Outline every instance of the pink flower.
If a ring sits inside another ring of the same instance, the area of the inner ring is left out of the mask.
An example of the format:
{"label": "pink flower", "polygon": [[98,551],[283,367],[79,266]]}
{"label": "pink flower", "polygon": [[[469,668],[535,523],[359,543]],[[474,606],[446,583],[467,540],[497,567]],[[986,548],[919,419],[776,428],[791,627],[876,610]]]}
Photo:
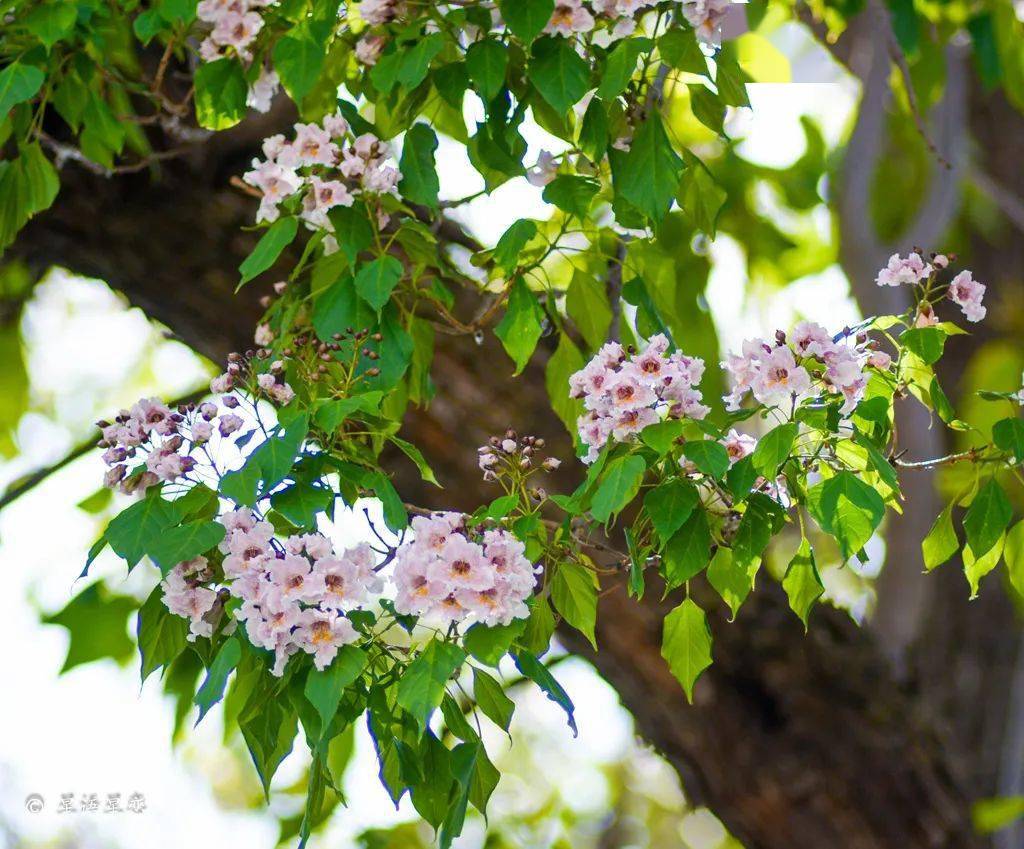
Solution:
{"label": "pink flower", "polygon": [[283,599],[302,601],[312,604],[317,602],[324,595],[324,579],[322,575],[313,573],[309,561],[304,557],[293,555],[286,555],[285,557],[276,559],[270,564],[268,571],[273,582],[281,592]]}
{"label": "pink flower", "polygon": [[539,187],[546,186],[554,180],[557,174],[558,164],[552,154],[546,150],[542,150],[538,156],[535,166],[527,171],[527,179],[530,184]]}
{"label": "pink flower", "polygon": [[493,585],[494,577],[492,568],[484,556],[482,548],[459,534],[452,534],[438,552],[438,558],[432,562],[428,569],[427,575],[430,580],[443,584],[451,591],[463,588],[474,589],[485,589]]}
{"label": "pink flower", "polygon": [[322,671],[333,661],[340,646],[355,642],[358,636],[350,621],[345,617],[334,611],[321,611],[314,608],[304,610],[300,615],[298,627],[294,635],[295,642],[305,651],[313,656],[315,668]]}
{"label": "pink flower", "polygon": [[233,388],[234,379],[231,374],[225,373],[211,380],[210,385],[210,391],[215,394],[221,394],[229,391]]}
{"label": "pink flower", "polygon": [[205,420],[198,420],[192,425],[191,432],[192,440],[197,443],[203,443],[208,442],[212,435],[213,429],[211,423]]}
{"label": "pink flower", "polygon": [[394,19],[398,13],[398,0],[362,0],[359,4],[359,14],[368,24],[373,25],[387,23]]}
{"label": "pink flower", "polygon": [[244,58],[249,59],[248,47],[253,41],[263,26],[263,19],[258,13],[252,12],[242,14],[230,10],[218,20],[210,36],[213,43],[223,47],[232,47]]}
{"label": "pink flower", "polygon": [[897,254],[891,256],[886,267],[880,270],[876,278],[876,284],[880,286],[898,286],[903,284],[914,285],[928,278],[932,271],[932,266],[925,263],[917,252],[912,252],[904,259]]}
{"label": "pink flower", "polygon": [[356,45],[355,54],[357,61],[368,67],[374,66],[377,62],[383,50],[386,43],[385,37],[380,35],[364,35]]}
{"label": "pink flower", "polygon": [[795,326],[792,335],[792,345],[797,354],[802,356],[821,357],[836,348],[831,336],[821,325],[812,322],[802,321]]}
{"label": "pink flower", "polygon": [[274,97],[280,88],[279,78],[276,72],[270,69],[262,68],[259,76],[248,92],[246,104],[260,113],[267,113],[270,109]]}
{"label": "pink flower", "polygon": [[290,166],[332,165],[336,164],[339,153],[337,146],[331,141],[331,135],[324,128],[312,123],[305,124],[299,123],[295,125],[295,139],[278,157],[282,164]]}
{"label": "pink flower", "polygon": [[582,4],[582,0],[557,0],[553,14],[544,31],[549,34],[555,34],[568,37],[574,33],[587,32],[593,29],[595,24],[594,18]]}
{"label": "pink flower", "polygon": [[331,138],[341,138],[347,135],[350,128],[348,122],[340,111],[334,114],[326,116],[322,122],[324,129]]}
{"label": "pink flower", "polygon": [[981,303],[986,289],[985,285],[973,279],[971,271],[965,270],[955,276],[949,287],[948,296],[954,303],[960,306],[967,319],[972,322],[979,322],[986,316],[987,310]]}
{"label": "pink flower", "polygon": [[254,334],[254,340],[255,344],[261,347],[266,347],[272,344],[275,337],[268,324],[263,323],[258,325]]}
{"label": "pink flower", "polygon": [[368,191],[376,193],[386,193],[391,191],[395,188],[402,177],[401,171],[391,166],[372,162],[365,171],[362,177],[362,185]]}
{"label": "pink flower", "polygon": [[792,351],[787,346],[779,346],[764,358],[751,388],[755,398],[760,402],[769,406],[804,397],[810,391],[810,377],[806,369],[797,365]]}
{"label": "pink flower", "polygon": [[234,414],[225,414],[219,419],[218,429],[221,436],[226,437],[240,429],[244,422],[240,417]]}
{"label": "pink flower", "polygon": [[684,0],[682,8],[684,16],[694,29],[698,38],[705,43],[717,45],[721,40],[721,25],[727,11],[732,4],[733,0]]}
{"label": "pink flower", "polygon": [[888,353],[881,351],[873,351],[869,356],[867,361],[868,365],[880,370],[884,371],[890,368],[892,360]]}
{"label": "pink flower", "polygon": [[324,181],[314,175],[310,177],[310,192],[304,196],[302,218],[319,227],[334,232],[328,217],[329,210],[337,206],[351,207],[354,199],[343,182],[332,180]]}
{"label": "pink flower", "polygon": [[751,436],[746,434],[742,434],[731,428],[727,435],[720,442],[726,449],[729,459],[731,465],[752,454],[757,444],[757,440]]}
{"label": "pink flower", "polygon": [[171,416],[171,410],[157,398],[141,399],[131,408],[130,414],[139,424],[144,433],[156,433],[160,435],[166,435],[176,432],[177,427]]}
{"label": "pink flower", "polygon": [[[278,204],[299,190],[302,183],[301,179],[292,168],[271,160],[260,162],[256,160],[252,170],[243,174],[243,181],[259,189],[263,194],[257,214],[257,222],[274,222],[279,216]],[[226,390],[212,390],[216,392]]]}

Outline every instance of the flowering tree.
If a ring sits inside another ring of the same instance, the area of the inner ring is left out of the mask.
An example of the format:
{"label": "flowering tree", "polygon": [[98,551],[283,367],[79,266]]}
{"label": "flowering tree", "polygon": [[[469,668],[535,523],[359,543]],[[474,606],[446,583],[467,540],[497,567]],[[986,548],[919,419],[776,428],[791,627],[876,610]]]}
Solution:
{"label": "flowering tree", "polygon": [[[908,245],[862,282],[898,296],[853,328],[801,322],[719,358],[717,339],[682,248],[708,241],[742,189],[740,164],[712,173],[677,124],[724,139],[726,110],[749,106],[743,57],[728,36],[763,18],[766,6],[714,0],[508,0],[466,3],[167,0],[152,4],[77,2],[16,4],[6,14],[0,93],[9,158],[0,172],[0,246],[17,249],[59,194],[59,168],[109,176],[139,172],[262,122],[258,114],[297,109],[298,121],[261,139],[259,156],[230,177],[260,234],[231,283],[270,282],[250,349],[232,352],[203,397],[172,405],[148,398],[100,423],[106,485],[136,497],[96,540],[89,562],[108,546],[132,568],[153,568],[155,588],[137,615],[143,678],[200,661],[204,674],[188,694],[203,715],[224,700],[266,788],[300,733],[312,756],[301,842],[338,800],[330,746],[364,717],[374,739],[384,786],[396,802],[406,794],[446,847],[460,833],[469,805],[483,813],[499,777],[480,738],[480,717],[508,730],[513,708],[495,671],[504,658],[562,708],[575,731],[574,703],[543,662],[554,632],[597,649],[616,620],[597,601],[619,587],[657,633],[659,671],[676,682],[655,694],[683,712],[682,698],[697,699],[723,630],[708,628],[778,586],[804,628],[824,591],[820,563],[860,564],[888,515],[905,510],[902,473],[945,466],[968,469],[916,544],[928,571],[958,556],[971,591],[1003,561],[1013,588],[1024,593],[1024,523],[1013,521],[1024,445],[1020,387],[982,395],[1000,414],[988,429],[958,415],[935,371],[947,349],[986,315],[986,287],[948,255]],[[472,455],[488,497],[458,509],[393,482],[400,461],[436,485],[430,446],[398,435],[413,410],[444,402],[436,361],[442,335],[499,342],[514,373],[537,374],[568,440],[508,411],[507,430],[461,450]],[[461,144],[488,191],[524,176],[557,211],[549,221],[519,219],[489,248],[453,226],[436,167],[440,135]],[[1020,21],[984,10],[970,18],[975,55],[994,85],[1020,56]],[[916,118],[909,34],[925,31],[936,46],[959,31],[959,18],[900,10],[892,55]],[[321,532],[324,518],[368,495],[380,500],[383,519],[365,542],[340,550]],[[919,434],[899,426],[907,406],[971,440],[962,451],[921,456]],[[524,162],[527,120],[561,140],[563,151]],[[752,819],[724,814],[751,845],[770,845]],[[769,548],[788,545],[792,555],[778,576],[763,568]],[[848,10],[840,3],[819,9],[834,33],[843,28]],[[157,127],[177,145],[154,148],[150,127]],[[964,831],[957,819],[942,832],[951,845]],[[467,99],[480,107],[471,128],[463,116]],[[741,620],[724,640],[744,640]]]}

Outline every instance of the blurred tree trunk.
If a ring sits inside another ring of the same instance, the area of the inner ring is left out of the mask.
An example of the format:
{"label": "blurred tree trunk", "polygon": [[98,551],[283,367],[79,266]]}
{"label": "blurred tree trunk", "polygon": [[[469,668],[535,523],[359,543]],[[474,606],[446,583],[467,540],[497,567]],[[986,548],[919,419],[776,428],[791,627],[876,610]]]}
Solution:
{"label": "blurred tree trunk", "polygon": [[[825,606],[816,609],[806,637],[777,586],[767,578],[731,625],[722,606],[705,597],[715,638],[715,663],[698,685],[692,708],[660,656],[661,619],[679,597],[660,600],[660,587],[652,586],[642,601],[628,599],[620,585],[603,595],[598,637],[601,651],[595,655],[570,632],[562,636],[571,649],[587,656],[618,691],[641,733],[675,766],[692,801],[709,806],[749,849],[907,849],[973,846],[967,798],[993,793],[1024,765],[1024,733],[1006,721],[1008,700],[1024,700],[1024,672],[1017,670],[1020,638],[1007,601],[994,585],[972,605],[953,563],[936,576],[920,576],[919,544],[926,512],[909,513],[890,535],[890,552],[899,552],[884,574],[883,601],[892,597],[897,605],[882,609],[875,635],[855,627],[843,613]],[[219,363],[230,350],[246,348],[261,310],[255,283],[233,295],[237,266],[255,240],[240,228],[250,220],[252,202],[226,185],[230,176],[240,172],[277,115],[212,138],[186,160],[168,163],[158,172],[108,180],[68,166],[56,207],[31,223],[14,250],[39,272],[55,264],[105,280],[195,349]],[[470,337],[439,335],[433,375],[439,391],[429,410],[410,410],[405,434],[422,446],[447,489],[424,488],[402,458],[393,458],[402,493],[428,507],[471,507],[495,494],[480,479],[473,448],[509,426],[544,437],[565,454],[569,441],[549,406],[543,378],[543,349],[522,377],[512,380],[507,359],[490,334],[480,346]],[[971,91],[971,124],[974,135],[990,145],[989,174],[1024,196],[1019,162],[999,135],[1021,120],[1004,105]],[[988,260],[990,247],[979,243],[972,260],[980,278],[998,289],[1005,268],[1020,268],[1024,240],[1016,239],[1012,262]],[[1000,761],[1008,727],[1014,729],[1015,762]],[[931,482],[923,476],[907,483],[927,502]],[[572,486],[572,464],[565,464],[558,485]],[[892,657],[903,659],[900,681],[890,671]],[[856,255],[852,241],[844,246],[844,259]],[[906,425],[927,435],[919,420]]]}

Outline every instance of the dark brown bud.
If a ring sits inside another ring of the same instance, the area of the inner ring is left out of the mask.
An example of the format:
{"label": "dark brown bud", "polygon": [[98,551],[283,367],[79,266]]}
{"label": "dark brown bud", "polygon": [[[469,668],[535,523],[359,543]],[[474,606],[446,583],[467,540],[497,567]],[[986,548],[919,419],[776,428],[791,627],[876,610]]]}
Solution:
{"label": "dark brown bud", "polygon": [[368,376],[373,377],[379,376],[381,370],[377,367],[373,367],[368,369],[366,373]]}

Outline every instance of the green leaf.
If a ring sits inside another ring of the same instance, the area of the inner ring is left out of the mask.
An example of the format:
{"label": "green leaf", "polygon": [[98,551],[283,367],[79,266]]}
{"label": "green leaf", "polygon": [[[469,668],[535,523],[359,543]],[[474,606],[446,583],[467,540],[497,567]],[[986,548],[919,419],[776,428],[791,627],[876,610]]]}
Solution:
{"label": "green leaf", "polygon": [[777,426],[760,439],[752,455],[752,463],[755,469],[762,475],[768,478],[774,478],[780,465],[788,458],[798,432],[798,424],[791,422]]}
{"label": "green leaf", "polygon": [[726,448],[715,440],[707,439],[687,442],[683,447],[683,452],[687,459],[691,461],[698,470],[716,479],[721,480],[729,469],[729,457]]}
{"label": "green leaf", "polygon": [[597,90],[597,96],[610,100],[623,93],[629,84],[637,70],[637,62],[641,54],[650,51],[653,46],[653,41],[647,37],[626,38],[617,42],[609,54],[602,75],[601,82]]}
{"label": "green leaf", "polygon": [[499,239],[493,251],[493,258],[496,265],[507,273],[514,271],[520,264],[520,255],[528,242],[537,235],[536,223],[527,219],[519,219],[510,226]]}
{"label": "green leaf", "polygon": [[971,812],[972,822],[975,832],[982,834],[989,834],[1002,830],[1024,816],[1024,796],[1019,795],[981,799],[975,802]]}
{"label": "green leaf", "polygon": [[393,256],[389,254],[380,257],[359,269],[355,278],[355,287],[360,296],[372,307],[379,312],[388,301],[392,292],[402,278],[403,270],[401,262]]}
{"label": "green leaf", "polygon": [[953,504],[949,503],[942,511],[936,519],[928,533],[922,542],[922,551],[923,559],[926,570],[930,571],[946,562],[959,551],[960,545],[952,521],[952,514]]}
{"label": "green leaf", "polygon": [[686,429],[683,421],[678,419],[668,419],[645,427],[640,434],[640,438],[643,443],[653,449],[658,455],[663,457],[668,454]]}
{"label": "green leaf", "polygon": [[368,659],[366,652],[354,645],[341,646],[333,662],[323,671],[311,669],[306,680],[304,691],[305,697],[316,709],[321,721],[321,729],[326,732],[337,711],[344,690],[358,680],[366,666]]}
{"label": "green leaf", "polygon": [[524,632],[526,625],[526,619],[517,619],[506,625],[488,626],[478,623],[472,626],[466,633],[463,639],[463,643],[467,652],[477,660],[490,666],[497,666],[502,658],[507,654],[516,638]]}
{"label": "green leaf", "polygon": [[760,562],[760,558],[770,541],[773,534],[781,528],[784,520],[784,513],[777,501],[762,493],[754,493],[750,497],[736,533],[732,546],[736,561],[739,566],[750,571],[752,579]]}
{"label": "green leaf", "polygon": [[514,703],[507,695],[501,683],[481,669],[473,668],[473,676],[474,696],[478,707],[482,713],[504,731],[508,732],[514,710]]}
{"label": "green leaf", "polygon": [[152,672],[159,668],[165,668],[175,661],[188,644],[187,639],[189,631],[188,622],[185,618],[171,614],[163,600],[163,588],[158,585],[152,592],[138,612],[136,630],[141,662],[141,681],[144,682]]}
{"label": "green leaf", "polygon": [[877,491],[848,471],[842,471],[835,476],[816,485],[808,491],[808,507],[812,515],[822,529],[836,538],[843,560],[847,560],[863,548],[878,526],[884,514],[884,503]]}
{"label": "green leaf", "polygon": [[753,587],[754,577],[759,560],[755,560],[753,567],[746,566],[736,557],[731,549],[722,546],[717,549],[706,571],[708,581],[729,607],[733,620]]}
{"label": "green leaf", "polygon": [[558,176],[544,188],[542,196],[545,201],[553,204],[566,213],[577,216],[581,221],[586,218],[593,200],[600,189],[600,184],[596,181],[585,177],[563,174]]}
{"label": "green leaf", "polygon": [[230,58],[223,58],[215,61],[200,63],[193,77],[195,88],[194,102],[197,120],[202,127],[213,130],[223,130],[237,124],[245,117],[248,89],[243,70],[238,61]]}
{"label": "green leaf", "polygon": [[197,726],[213,705],[222,700],[228,677],[238,664],[241,657],[241,642],[235,637],[231,637],[223,643],[209,667],[205,680],[195,695],[194,702],[199,708],[199,715],[196,721]]}
{"label": "green leaf", "polygon": [[378,470],[367,476],[364,483],[373,490],[382,503],[382,507],[385,523],[392,532],[398,533],[408,527],[408,517],[404,504],[387,475],[382,471]]}
{"label": "green leaf", "polygon": [[654,112],[640,125],[628,153],[613,158],[614,180],[617,193],[652,220],[659,222],[667,212],[678,189],[684,165],[682,159],[674,150],[658,114]]}
{"label": "green leaf", "polygon": [[559,113],[567,113],[583,96],[589,88],[589,66],[576,52],[567,39],[556,37],[545,37],[533,46],[533,56],[528,65],[527,76],[544,99]]}
{"label": "green leaf", "polygon": [[147,552],[151,543],[156,540],[166,531],[180,520],[180,514],[173,504],[160,497],[158,493],[154,493],[131,505],[111,520],[106,531],[106,536],[114,552],[128,563],[129,569],[133,568]]}
{"label": "green leaf", "polygon": [[692,703],[694,685],[699,676],[711,663],[711,636],[703,610],[692,599],[688,598],[665,617],[662,647],[662,655],[668,663],[673,674],[685,690],[688,701]]}
{"label": "green leaf", "polygon": [[[608,338],[613,316],[604,284],[595,277],[580,270],[575,270],[566,295],[565,305],[569,316],[573,320],[587,344],[593,350],[597,350]],[[560,391],[567,392],[567,386],[563,386]]]}
{"label": "green leaf", "polygon": [[15,61],[0,71],[0,121],[5,118],[13,106],[26,101],[34,97],[41,87],[45,78],[45,73],[40,68]]}
{"label": "green leaf", "polygon": [[687,167],[682,176],[676,199],[685,215],[692,221],[695,227],[713,238],[716,236],[718,216],[728,197],[727,192],[718,183],[704,164],[695,156],[687,152],[683,157]]}
{"label": "green leaf", "polygon": [[803,538],[799,547],[788,566],[782,584],[791,608],[801,620],[807,630],[810,611],[816,601],[825,591],[817,570],[813,552],[807,540]]}
{"label": "green leaf", "polygon": [[335,494],[330,488],[314,486],[301,480],[291,486],[274,493],[271,497],[271,506],[295,527],[314,530],[317,523],[317,515],[328,511],[334,502]]}
{"label": "green leaf", "polygon": [[904,331],[899,338],[900,342],[909,350],[916,355],[927,365],[932,365],[942,357],[947,334],[938,327],[915,327]]}
{"label": "green leaf", "polygon": [[601,522],[605,522],[631,502],[638,492],[647,466],[641,456],[633,454],[618,458],[608,464],[602,477],[601,482],[592,499],[591,512],[595,519]]}
{"label": "green leaf", "polygon": [[509,29],[527,46],[539,36],[550,20],[554,10],[554,0],[499,0],[499,5],[502,17]]}
{"label": "green leaf", "polygon": [[298,225],[298,219],[290,216],[279,219],[271,225],[261,238],[253,250],[239,266],[239,271],[241,275],[240,286],[254,278],[268,269],[275,263],[282,252],[294,239],[297,233]]}
{"label": "green leaf", "polygon": [[420,85],[426,77],[431,62],[445,46],[445,37],[438,32],[425,37],[419,38],[410,49],[404,51],[397,75],[398,81],[406,91],[410,91]]}
{"label": "green leaf", "polygon": [[557,681],[547,667],[530,652],[523,651],[513,656],[516,666],[523,675],[536,683],[549,699],[562,707],[567,716],[567,722],[574,736],[579,736],[574,716],[574,705],[566,692]]}
{"label": "green leaf", "polygon": [[411,459],[418,469],[423,480],[439,487],[441,486],[436,477],[432,469],[417,446],[393,435],[388,437],[390,441],[400,449],[405,455]]}
{"label": "green leaf", "polygon": [[508,63],[508,55],[506,47],[494,38],[486,38],[470,45],[466,53],[466,64],[469,75],[486,103],[491,101],[503,87]]}
{"label": "green leaf", "polygon": [[700,499],[697,490],[687,479],[673,478],[661,484],[647,493],[644,499],[644,507],[663,546],[667,544],[676,532],[688,519]]}
{"label": "green leaf", "polygon": [[742,107],[749,107],[750,103],[746,88],[746,83],[752,82],[751,78],[745,73],[733,55],[734,50],[722,48],[716,56],[716,75],[715,84],[722,102],[729,106]]}
{"label": "green leaf", "polygon": [[216,521],[203,521],[190,522],[176,527],[164,529],[148,540],[147,552],[165,576],[178,563],[192,559],[207,552],[216,546],[224,539],[226,531],[223,525]]}
{"label": "green leaf", "polygon": [[[68,2],[48,2],[34,8],[22,20],[23,25],[44,44],[47,49],[52,48],[54,44],[66,37],[72,30],[77,19],[77,4]],[[0,109],[0,114],[5,110]]]}
{"label": "green leaf", "polygon": [[59,190],[59,179],[53,166],[36,143],[22,144],[19,156],[9,161],[0,161],[0,252],[6,249],[14,240],[20,230],[33,216],[49,207],[53,202]]}
{"label": "green leaf", "polygon": [[450,694],[445,693],[442,699],[441,708],[445,726],[450,733],[461,740],[469,742],[478,741],[479,736],[469,723],[458,702]]}
{"label": "green leaf", "polygon": [[1024,421],[1016,417],[1011,417],[995,422],[992,430],[994,442],[1000,449],[1010,452],[1018,464],[1024,461]]}
{"label": "green leaf", "polygon": [[596,622],[597,608],[598,583],[594,573],[581,564],[565,559],[558,566],[550,580],[551,598],[555,608],[568,623],[585,635],[593,647],[597,648],[594,630]]}
{"label": "green leaf", "polygon": [[709,562],[709,551],[712,539],[705,510],[696,508],[664,547],[662,554],[663,566],[667,585],[669,589],[676,587],[698,574]]}
{"label": "green leaf", "polygon": [[439,181],[435,163],[435,152],[438,146],[437,136],[430,127],[422,123],[417,123],[406,132],[399,166],[402,176],[399,187],[403,197],[409,201],[422,204],[431,209],[436,209],[438,202]]}
{"label": "green leaf", "polygon": [[293,748],[299,718],[287,699],[278,697],[265,686],[250,696],[238,719],[238,724],[260,778],[265,795],[269,799],[270,784],[277,769]]}
{"label": "green leaf", "polygon": [[1003,551],[1003,555],[1005,560],[1010,581],[1018,594],[1024,596],[1024,520],[1016,523],[1007,533]]}
{"label": "green leaf", "polygon": [[604,104],[598,96],[592,97],[584,114],[580,127],[578,141],[580,149],[594,162],[599,162],[603,159],[608,147],[609,139],[608,117]]}
{"label": "green leaf", "polygon": [[334,229],[334,235],[341,251],[346,257],[350,265],[354,265],[360,252],[368,248],[373,243],[373,232],[365,205],[357,200],[351,207],[338,206],[328,211],[328,217]]}
{"label": "green leaf", "polygon": [[112,594],[101,581],[88,587],[76,596],[59,612],[42,617],[43,624],[63,626],[69,633],[68,651],[61,670],[62,674],[79,665],[110,657],[120,664],[130,658],[134,650],[132,640],[127,636],[127,617],[136,609],[137,603],[133,597]]}
{"label": "green leaf", "polygon": [[662,58],[675,69],[686,72],[708,76],[707,61],[692,31],[687,30],[677,27],[671,27],[658,39],[658,47]]}
{"label": "green leaf", "polygon": [[495,334],[502,342],[504,348],[515,364],[515,374],[520,374],[529,360],[543,332],[544,313],[536,298],[522,278],[518,276],[512,284],[505,314],[495,330]]}
{"label": "green leaf", "polygon": [[549,358],[545,368],[545,384],[553,410],[566,427],[567,431],[575,437],[577,419],[582,412],[582,401],[570,397],[567,389],[570,376],[585,366],[585,362],[582,354],[568,335],[563,333],[559,335],[558,345],[553,355]]}
{"label": "green leaf", "polygon": [[717,95],[703,85],[687,85],[690,96],[690,106],[695,117],[703,124],[720,136],[724,135],[724,126],[725,106]]}
{"label": "green leaf", "polygon": [[977,597],[980,580],[996,567],[1002,555],[1005,543],[1005,535],[1000,535],[991,549],[987,552],[980,556],[975,556],[969,543],[964,546],[963,553],[964,572],[971,590],[970,598],[973,599]]}
{"label": "green leaf", "polygon": [[302,100],[313,88],[322,70],[325,59],[325,47],[313,38],[305,27],[297,27],[278,40],[272,52],[274,66],[286,91],[296,103]]}
{"label": "green leaf", "polygon": [[1012,507],[1002,488],[994,479],[990,479],[974,498],[964,517],[963,524],[969,546],[974,557],[981,558],[992,550],[1006,529],[1012,517]]}
{"label": "green leaf", "polygon": [[425,729],[431,714],[438,706],[445,691],[446,683],[465,658],[465,653],[456,645],[433,639],[403,673],[397,685],[397,702],[415,718],[421,729]]}

